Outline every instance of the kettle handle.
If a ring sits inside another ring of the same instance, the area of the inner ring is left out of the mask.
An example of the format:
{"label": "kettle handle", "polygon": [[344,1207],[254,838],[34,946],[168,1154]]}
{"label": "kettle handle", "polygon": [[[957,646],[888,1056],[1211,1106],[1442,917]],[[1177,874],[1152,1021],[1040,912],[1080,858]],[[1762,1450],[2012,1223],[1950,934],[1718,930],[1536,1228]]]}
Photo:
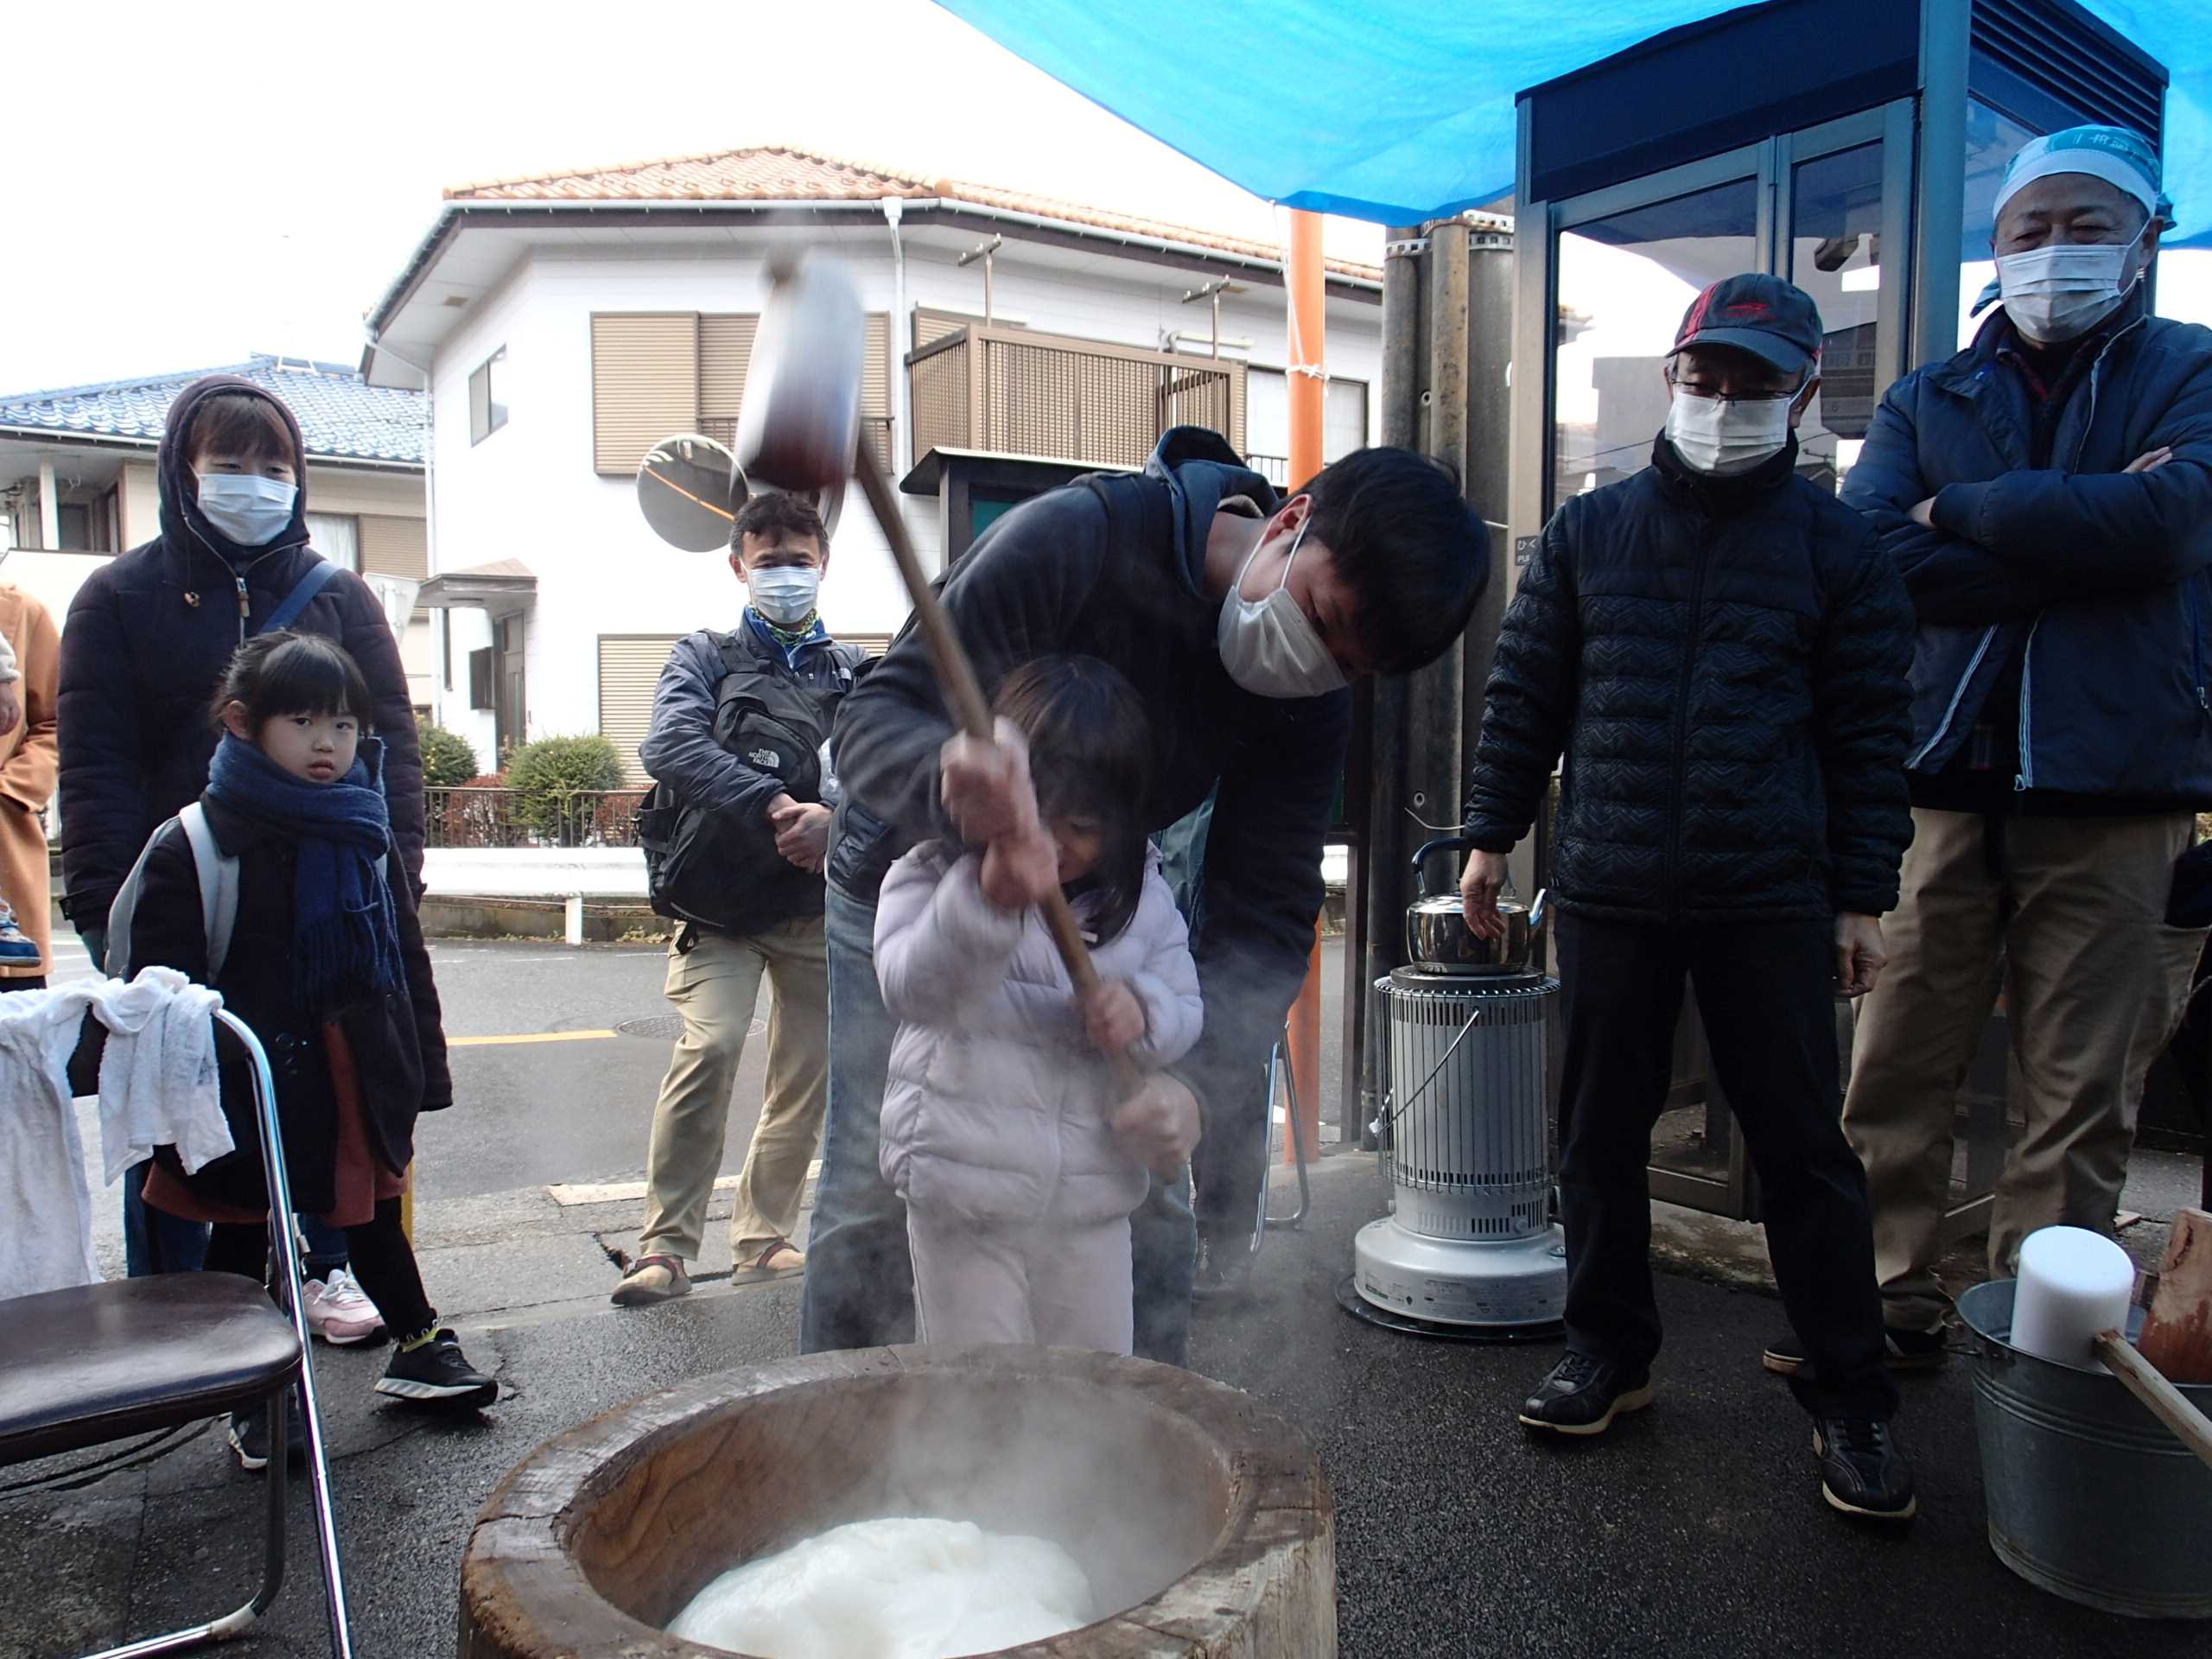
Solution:
{"label": "kettle handle", "polygon": [[1464,833],[1435,838],[1420,846],[1413,855],[1410,862],[1415,880],[1417,899],[1426,899],[1431,896],[1426,886],[1426,865],[1433,854],[1447,849],[1464,852],[1472,847],[1471,839]]}

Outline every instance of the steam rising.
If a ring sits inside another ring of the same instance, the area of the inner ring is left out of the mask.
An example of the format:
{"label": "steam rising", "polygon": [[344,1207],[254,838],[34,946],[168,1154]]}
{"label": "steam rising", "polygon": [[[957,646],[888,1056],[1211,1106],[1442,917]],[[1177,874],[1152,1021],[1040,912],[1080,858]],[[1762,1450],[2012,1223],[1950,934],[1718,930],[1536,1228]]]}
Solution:
{"label": "steam rising", "polygon": [[685,1524],[642,1574],[629,1498],[611,1492],[601,1514],[613,1530],[572,1542],[599,1592],[649,1624],[666,1627],[720,1575],[857,1522],[912,1518],[969,1523],[993,1535],[1046,1541],[1067,1553],[1089,1584],[1088,1616],[1103,1618],[1151,1599],[1211,1554],[1232,1506],[1231,1479],[1224,1455],[1197,1424],[1126,1389],[1014,1371],[876,1373],[823,1382],[756,1399],[661,1448],[684,1483],[711,1483],[714,1501],[685,1504]]}

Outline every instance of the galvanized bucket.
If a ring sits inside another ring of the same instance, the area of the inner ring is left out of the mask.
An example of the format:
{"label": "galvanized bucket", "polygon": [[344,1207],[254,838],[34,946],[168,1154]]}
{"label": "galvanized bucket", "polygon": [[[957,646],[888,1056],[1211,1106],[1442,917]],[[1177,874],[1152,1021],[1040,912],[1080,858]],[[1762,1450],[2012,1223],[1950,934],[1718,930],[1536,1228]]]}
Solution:
{"label": "galvanized bucket", "polygon": [[[2005,1280],[1979,1285],[1959,1299],[1957,1310],[1974,1334],[1975,1410],[1992,1548],[2004,1563],[2027,1580],[2066,1599],[2121,1615],[2156,1618],[2212,1618],[2212,1469],[2199,1460],[2119,1382],[2107,1374],[2056,1364],[2014,1349],[2008,1344],[2016,1281]],[[2200,1409],[2212,1410],[2212,1384],[2182,1389]]]}

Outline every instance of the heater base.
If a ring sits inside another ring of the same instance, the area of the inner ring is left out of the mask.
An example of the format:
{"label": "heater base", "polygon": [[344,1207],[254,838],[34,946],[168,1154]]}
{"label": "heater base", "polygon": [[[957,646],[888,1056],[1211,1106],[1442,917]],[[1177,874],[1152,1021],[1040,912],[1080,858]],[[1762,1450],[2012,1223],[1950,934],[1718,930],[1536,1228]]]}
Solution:
{"label": "heater base", "polygon": [[1362,1227],[1356,1237],[1352,1286],[1359,1300],[1397,1322],[1444,1327],[1438,1334],[1524,1338],[1554,1332],[1563,1315],[1567,1282],[1564,1231],[1555,1224],[1526,1238],[1498,1242],[1446,1241],[1415,1235],[1387,1217]]}

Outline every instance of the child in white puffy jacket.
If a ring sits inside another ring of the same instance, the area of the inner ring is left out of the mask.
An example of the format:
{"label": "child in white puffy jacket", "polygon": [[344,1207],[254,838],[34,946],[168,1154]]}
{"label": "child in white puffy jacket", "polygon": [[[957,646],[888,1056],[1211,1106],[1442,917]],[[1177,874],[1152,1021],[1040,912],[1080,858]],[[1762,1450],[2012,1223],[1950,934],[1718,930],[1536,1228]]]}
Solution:
{"label": "child in white puffy jacket", "polygon": [[[1187,932],[1142,830],[1152,741],[1137,695],[1116,670],[1088,657],[1041,658],[1010,674],[998,696],[1001,743],[1027,753],[1038,817],[979,852],[940,841],[915,847],[887,874],[878,906],[874,954],[887,1007],[899,1020],[881,1122],[881,1173],[906,1203],[920,1339],[932,1343],[1031,1343],[1129,1352],[1132,1340],[1130,1215],[1147,1192],[1147,1171],[1117,1145],[1108,1120],[1124,1094],[1110,1056],[1125,1053],[1141,1072],[1168,1068],[1196,1044],[1203,1013]],[[1102,982],[1082,1007],[1034,903],[1054,885],[1066,892]]]}

